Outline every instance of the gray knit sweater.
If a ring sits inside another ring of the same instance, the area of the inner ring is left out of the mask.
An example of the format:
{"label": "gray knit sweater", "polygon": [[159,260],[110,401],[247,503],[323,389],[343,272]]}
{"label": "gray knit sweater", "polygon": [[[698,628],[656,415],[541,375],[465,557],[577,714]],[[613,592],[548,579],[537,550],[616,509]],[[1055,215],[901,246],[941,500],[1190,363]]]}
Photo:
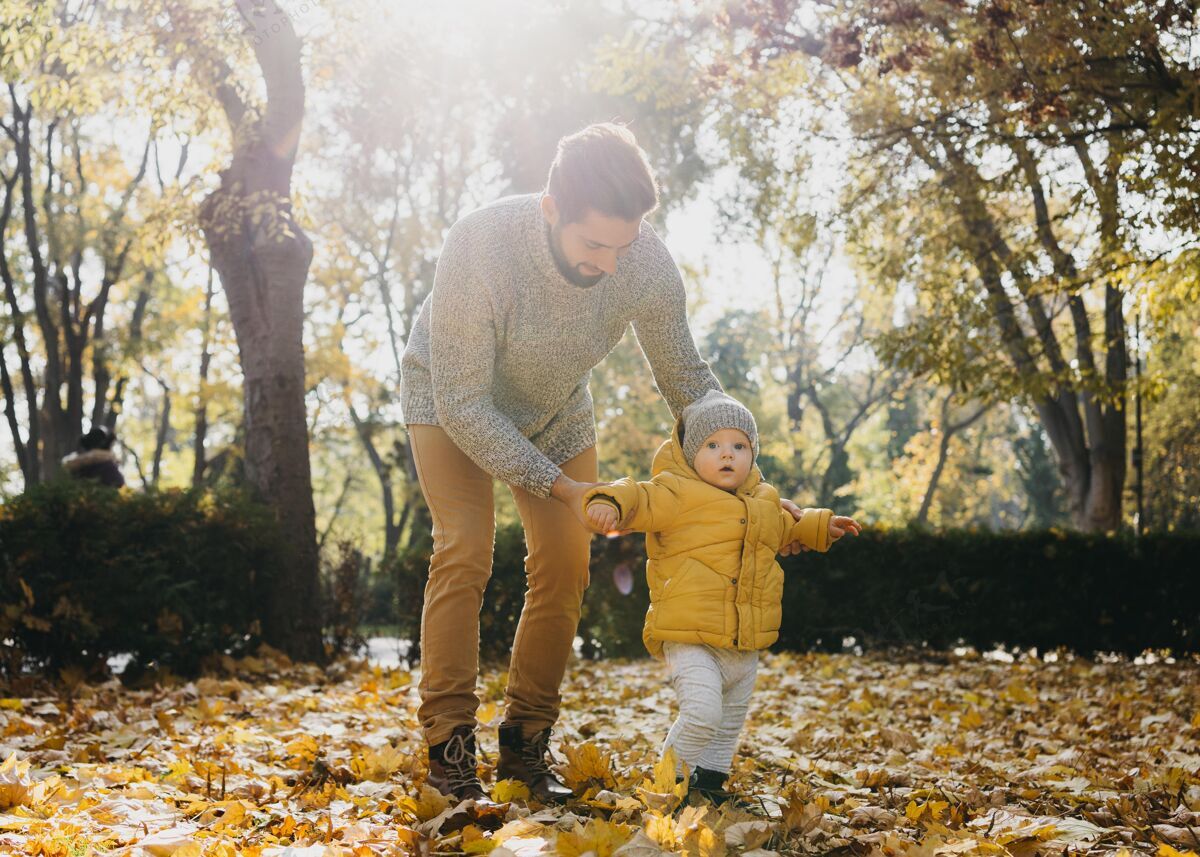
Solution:
{"label": "gray knit sweater", "polygon": [[401,398],[405,423],[439,425],[477,465],[504,482],[546,498],[564,463],[597,443],[593,407],[588,385],[591,370],[614,348],[631,322],[661,391],[676,417],[691,402],[720,385],[698,353],[687,324],[684,287],[677,266],[657,234],[646,224],[615,272],[590,289],[577,287],[561,276],[551,252],[538,194],[507,197],[463,217],[448,232],[436,270],[434,286],[414,325],[402,361]]}

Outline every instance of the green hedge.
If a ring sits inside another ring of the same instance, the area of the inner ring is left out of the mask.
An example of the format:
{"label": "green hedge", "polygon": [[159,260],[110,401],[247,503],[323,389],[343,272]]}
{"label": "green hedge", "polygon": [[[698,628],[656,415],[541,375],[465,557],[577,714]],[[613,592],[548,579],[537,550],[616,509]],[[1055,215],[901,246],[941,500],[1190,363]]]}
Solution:
{"label": "green hedge", "polygon": [[283,560],[278,538],[268,513],[240,495],[177,491],[149,493],[119,492],[89,483],[61,481],[40,485],[0,506],[0,670],[11,674],[30,669],[57,669],[70,665],[102,670],[103,660],[117,653],[133,654],[131,676],[150,664],[192,674],[206,656],[220,652],[240,653],[257,644],[255,605],[264,594],[255,591],[256,581]]}
{"label": "green hedge", "polygon": [[[648,598],[640,539],[629,538],[611,541],[597,539],[593,544],[590,585],[584,601],[579,631],[585,657],[636,657],[646,654],[641,640],[642,623]],[[480,659],[500,665],[508,661],[525,596],[526,582],[524,559],[526,552],[523,530],[519,524],[498,527],[496,534],[492,575],[486,588],[480,616]],[[399,638],[418,641],[430,546],[426,545],[400,554],[376,581],[376,589],[390,592],[394,599],[386,616],[371,612],[371,620],[393,623]],[[613,581],[613,568],[624,562],[631,569],[634,586],[632,595],[623,595]],[[368,591],[368,602],[377,599]],[[419,649],[414,648],[413,655],[419,658]]]}
{"label": "green hedge", "polygon": [[[784,619],[779,648],[841,648],[846,637],[865,647],[995,645],[1134,653],[1150,648],[1200,652],[1200,576],[1193,571],[1200,552],[1200,535],[1153,535],[1139,540],[1050,532],[1003,534],[960,532],[935,534],[917,531],[870,532],[842,542],[826,555],[806,554],[782,560],[786,573]],[[132,653],[135,669],[153,665],[192,674],[210,654],[248,652],[258,643],[255,605],[269,597],[259,582],[279,572],[283,554],[269,513],[239,495],[190,492],[120,493],[87,483],[63,482],[42,485],[0,506],[0,673],[69,666],[100,667],[113,654]],[[586,657],[642,656],[641,630],[647,599],[641,536],[594,541],[591,579],[579,631]],[[481,614],[481,655],[492,662],[507,660],[523,601],[525,588],[523,532],[516,524],[497,531],[494,569]],[[400,554],[377,578],[386,578],[401,636],[417,638],[428,555],[427,547]],[[365,561],[353,551],[327,571],[339,603],[362,597],[358,577]],[[344,604],[330,624],[352,622],[370,603],[370,592],[364,604]],[[622,594],[613,575],[622,564],[632,572],[633,592]]]}
{"label": "green hedge", "polygon": [[808,554],[786,559],[785,618],[780,645],[786,648],[839,647],[846,636],[863,645],[927,645],[938,649],[962,642],[979,648],[998,644],[1050,650],[1061,646],[1084,654],[1169,649],[1179,652],[1200,652],[1200,577],[1197,573],[1200,535],[1153,534],[1137,540],[1128,535],[1113,537],[1051,531],[1020,533],[950,532],[936,535],[915,530],[867,533],[856,539],[845,539],[825,555]]}
{"label": "green hedge", "polygon": [[[1200,552],[1200,535],[1150,535],[1136,542],[1131,536],[1108,537],[1058,532],[1003,533],[899,531],[869,531],[858,538],[846,538],[825,555],[810,553],[782,559],[786,577],[783,627],[777,649],[841,649],[849,637],[865,649],[895,646],[945,648],[963,643],[983,649],[999,645],[1050,650],[1061,647],[1085,654],[1170,649],[1179,652],[1200,652],[1200,575],[1194,571]],[[585,657],[642,656],[641,628],[647,602],[642,536],[593,541],[591,584],[585,598],[580,630]],[[524,594],[524,545],[519,525],[498,531],[494,568],[481,615],[481,652],[486,659],[503,661],[508,656]],[[420,611],[419,584],[411,583],[410,596],[400,602],[403,633],[417,635]],[[624,562],[633,570],[633,592],[623,595],[614,582],[614,570]],[[406,557],[405,575],[422,574],[428,554]]]}

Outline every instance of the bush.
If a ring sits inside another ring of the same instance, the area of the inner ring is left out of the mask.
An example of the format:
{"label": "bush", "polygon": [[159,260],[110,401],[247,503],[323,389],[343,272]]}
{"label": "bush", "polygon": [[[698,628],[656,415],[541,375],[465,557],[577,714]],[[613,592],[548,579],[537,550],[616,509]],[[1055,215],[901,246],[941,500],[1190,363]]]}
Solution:
{"label": "bush", "polygon": [[56,669],[71,665],[100,670],[108,656],[132,653],[131,676],[148,665],[164,666],[178,673],[195,673],[205,655],[224,652],[239,654],[257,644],[255,606],[265,594],[256,591],[256,582],[283,562],[281,547],[270,513],[238,494],[171,491],[146,494],[114,491],[97,485],[63,480],[38,486],[0,506],[0,669],[12,674],[25,669]]}
{"label": "bush", "polygon": [[[585,658],[636,656],[645,654],[640,634],[648,597],[640,543],[632,539],[593,541],[590,588],[585,596],[579,630]],[[508,661],[524,601],[526,588],[524,532],[519,522],[498,527],[496,532],[492,574],[487,586],[480,615],[480,658],[486,662],[503,664]],[[426,543],[396,555],[386,572],[393,582],[388,588],[395,598],[386,615],[372,613],[369,621],[395,625],[399,637],[412,641],[411,657],[419,660],[420,622],[431,547]],[[630,595],[623,595],[613,582],[613,570],[623,562],[631,571],[635,587]]]}
{"label": "bush", "polygon": [[[870,531],[858,538],[846,538],[825,555],[810,553],[781,559],[786,574],[783,627],[777,649],[840,649],[847,637],[864,647],[915,646],[946,648],[960,643],[986,649],[998,644],[1051,650],[1062,647],[1084,654],[1170,648],[1177,652],[1200,652],[1200,579],[1192,564],[1200,553],[1199,535],[1102,536],[1052,531],[1014,533]],[[594,541],[591,584],[585,597],[579,633],[587,657],[642,656],[641,630],[648,598],[642,537]],[[524,595],[523,542],[519,525],[498,531],[494,569],[481,614],[481,652],[492,659],[507,659]],[[633,593],[623,595],[614,583],[614,570],[623,563],[633,569]],[[415,636],[419,627],[419,602],[407,625]],[[427,553],[411,561],[411,570],[426,567]]]}
{"label": "bush", "polygon": [[779,646],[791,649],[840,647],[845,636],[863,645],[926,645],[942,649],[960,642],[983,649],[1000,644],[1049,650],[1064,647],[1084,654],[1169,649],[1179,652],[1200,652],[1200,580],[1192,564],[1200,551],[1200,535],[1153,534],[1140,539],[1048,531],[1021,533],[986,533],[957,531],[935,534],[914,530],[871,533],[843,540],[824,556],[809,553],[783,560],[786,573],[784,623]]}

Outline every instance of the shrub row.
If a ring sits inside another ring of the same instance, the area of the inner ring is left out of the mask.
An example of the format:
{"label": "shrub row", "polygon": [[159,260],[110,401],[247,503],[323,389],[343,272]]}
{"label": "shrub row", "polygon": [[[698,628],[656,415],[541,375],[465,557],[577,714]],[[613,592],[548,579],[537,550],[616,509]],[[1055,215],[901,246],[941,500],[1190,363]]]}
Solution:
{"label": "shrub row", "polygon": [[179,491],[149,493],[117,492],[97,485],[63,480],[40,485],[0,506],[0,671],[11,674],[30,669],[56,670],[71,665],[98,670],[111,655],[131,654],[133,672],[152,664],[183,673],[194,672],[204,657],[216,653],[238,654],[257,644],[256,583],[283,561],[280,545],[269,513],[240,495]]}
{"label": "shrub row", "polygon": [[[777,649],[840,649],[847,643],[865,648],[901,646],[942,649],[961,644],[987,650],[997,645],[1048,650],[1063,648],[1087,655],[1103,652],[1134,654],[1150,648],[1200,653],[1200,573],[1196,572],[1200,535],[1101,536],[1053,531],[1005,533],[894,530],[847,538],[826,554],[807,553],[781,559],[786,575],[783,625]],[[585,599],[579,632],[585,657],[642,656],[641,629],[648,598],[641,536],[593,543],[591,584]],[[481,648],[485,657],[506,658],[524,596],[523,543],[519,526],[498,532],[494,570],[481,615]],[[408,599],[407,628],[415,635],[419,620],[419,599]],[[618,583],[621,565],[632,572],[632,591],[625,595]],[[406,574],[418,574],[427,558],[409,556]]]}
{"label": "shrub row", "polygon": [[[1195,571],[1200,535],[1102,536],[1058,532],[1004,533],[952,532],[936,534],[913,530],[868,533],[842,542],[830,552],[785,558],[784,622],[778,648],[841,648],[848,637],[863,648],[893,646],[1010,645],[1048,650],[1063,647],[1085,654],[1165,649],[1200,652],[1200,575]],[[36,488],[0,506],[0,674],[73,665],[96,668],[115,653],[133,654],[134,672],[152,664],[189,674],[210,654],[247,652],[258,643],[256,606],[270,597],[262,581],[279,578],[285,557],[269,513],[239,494],[183,491],[121,494],[89,483],[57,482]],[[641,627],[648,598],[641,536],[594,542],[591,585],[585,598],[579,634],[586,657],[641,656]],[[340,635],[352,639],[355,617],[379,617],[381,604],[391,603],[401,636],[418,637],[428,547],[407,551],[373,573],[370,587],[357,578],[370,567],[356,551],[345,550],[328,574],[329,625]],[[497,532],[494,569],[481,614],[481,656],[489,661],[507,658],[525,596],[524,543],[519,524]]]}

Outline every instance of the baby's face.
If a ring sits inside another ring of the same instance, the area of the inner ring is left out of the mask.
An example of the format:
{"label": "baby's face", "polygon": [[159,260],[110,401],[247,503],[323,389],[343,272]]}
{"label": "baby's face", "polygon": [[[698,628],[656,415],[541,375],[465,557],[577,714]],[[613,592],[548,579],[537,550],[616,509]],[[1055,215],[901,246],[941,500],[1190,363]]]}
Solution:
{"label": "baby's face", "polygon": [[734,491],[746,480],[753,463],[753,453],[749,438],[739,429],[726,428],[718,431],[706,438],[695,457],[694,468],[700,477],[709,484],[727,491]]}

